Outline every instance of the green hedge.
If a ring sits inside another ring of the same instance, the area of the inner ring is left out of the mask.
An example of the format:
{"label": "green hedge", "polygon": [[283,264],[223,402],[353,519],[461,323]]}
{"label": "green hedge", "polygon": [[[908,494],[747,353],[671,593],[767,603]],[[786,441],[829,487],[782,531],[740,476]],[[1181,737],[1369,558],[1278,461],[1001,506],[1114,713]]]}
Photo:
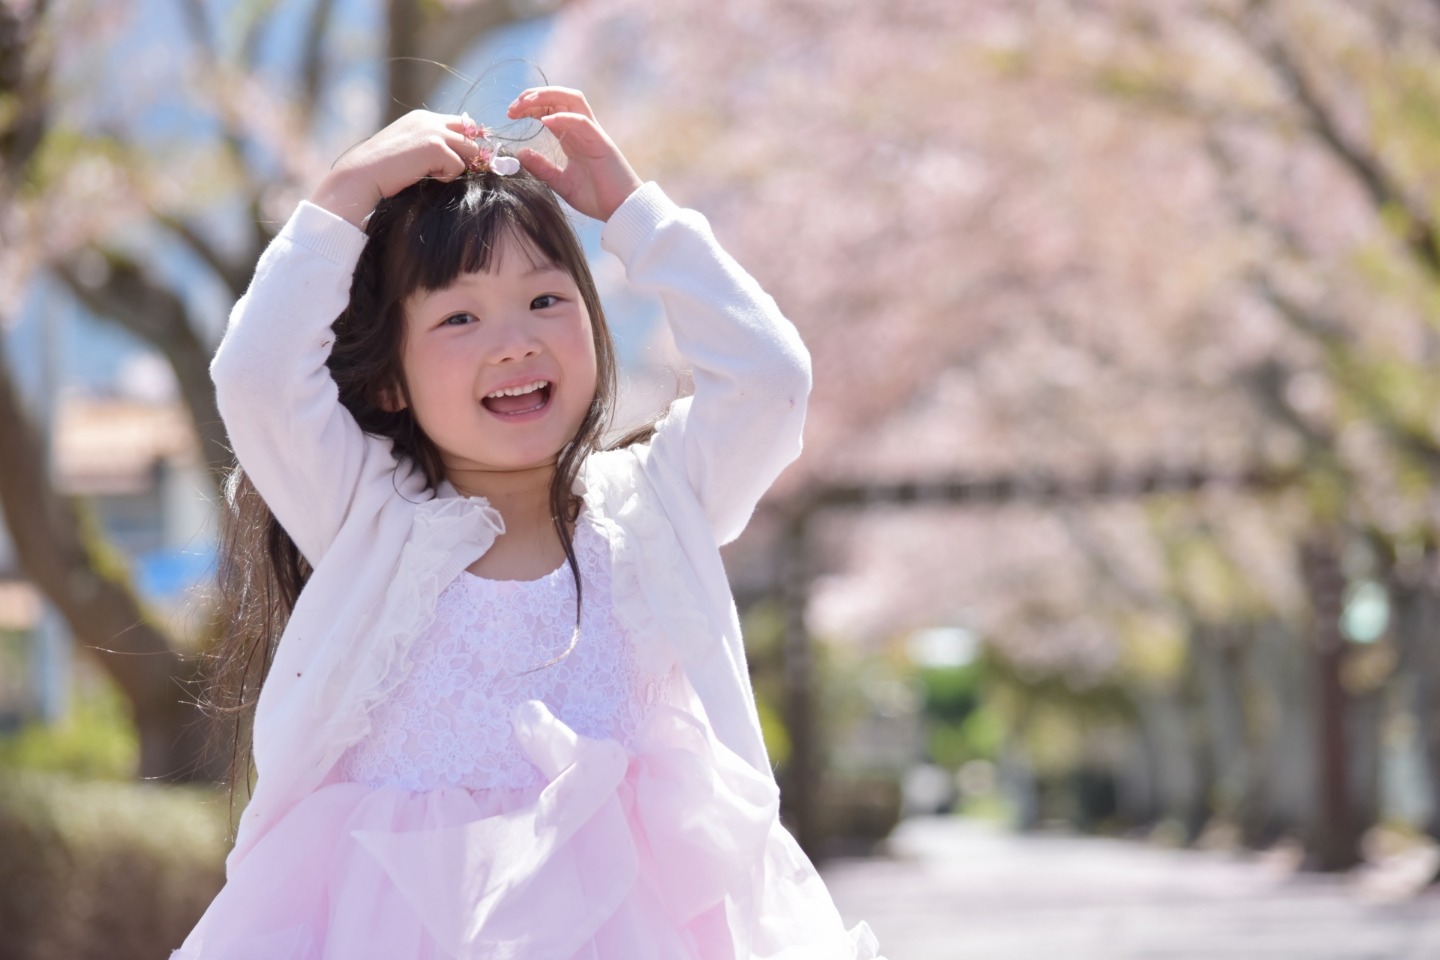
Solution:
{"label": "green hedge", "polygon": [[181,941],[222,885],[228,815],[223,795],[212,789],[107,781],[87,782],[56,774],[0,769],[0,955],[9,960],[163,960]]}

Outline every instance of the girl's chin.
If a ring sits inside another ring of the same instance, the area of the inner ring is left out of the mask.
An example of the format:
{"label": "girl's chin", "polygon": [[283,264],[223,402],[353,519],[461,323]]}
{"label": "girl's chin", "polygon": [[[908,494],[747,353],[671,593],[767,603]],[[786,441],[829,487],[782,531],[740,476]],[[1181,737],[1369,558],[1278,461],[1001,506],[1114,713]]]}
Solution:
{"label": "girl's chin", "polygon": [[522,460],[456,464],[447,468],[447,473],[462,476],[468,475],[478,477],[500,474],[517,474],[530,472],[547,473],[554,471],[558,460],[553,457],[547,460]]}
{"label": "girl's chin", "polygon": [[481,461],[460,457],[446,457],[445,461],[447,477],[461,479],[468,478],[482,479],[487,476],[535,473],[551,474],[557,466],[559,451],[547,456],[500,458]]}
{"label": "girl's chin", "polygon": [[[448,476],[466,476],[482,477],[488,474],[512,474],[535,471],[548,473],[554,470],[562,453],[569,445],[580,425],[577,421],[565,431],[563,438],[546,430],[527,437],[493,437],[488,450],[475,448],[473,437],[467,438],[470,443],[459,443],[442,448],[442,459]],[[537,434],[550,434],[546,438]]]}

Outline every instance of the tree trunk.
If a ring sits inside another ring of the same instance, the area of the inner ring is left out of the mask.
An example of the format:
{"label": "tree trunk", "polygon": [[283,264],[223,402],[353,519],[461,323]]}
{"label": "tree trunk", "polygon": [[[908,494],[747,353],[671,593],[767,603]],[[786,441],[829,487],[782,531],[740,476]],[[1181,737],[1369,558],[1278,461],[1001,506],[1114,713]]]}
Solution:
{"label": "tree trunk", "polygon": [[382,123],[388,124],[411,110],[425,106],[426,95],[433,84],[424,79],[434,73],[435,68],[416,58],[415,54],[419,49],[422,21],[420,5],[416,0],[391,0],[387,5],[387,64],[388,70],[387,96]]}
{"label": "tree trunk", "polygon": [[[1440,645],[1434,641],[1440,626],[1440,552],[1433,543],[1427,543],[1419,561],[1404,569],[1392,568],[1389,583],[1394,609],[1394,632],[1399,649],[1398,673],[1413,678],[1411,708],[1417,721],[1417,732],[1426,788],[1426,817],[1423,828],[1432,839],[1440,841]],[[1440,868],[1437,869],[1431,883],[1440,883]]]}
{"label": "tree trunk", "polygon": [[44,595],[59,610],[82,647],[90,652],[123,692],[131,706],[140,742],[139,776],[167,780],[215,779],[223,768],[203,754],[208,722],[197,710],[182,703],[184,681],[194,678],[194,666],[183,662],[131,591],[123,563],[110,552],[81,505],[59,495],[51,483],[42,444],[25,412],[0,337],[0,508],[23,569]]}
{"label": "tree trunk", "polygon": [[813,653],[805,619],[810,583],[805,512],[786,527],[782,539],[781,583],[784,599],[785,624],[782,645],[782,669],[784,696],[784,715],[791,746],[783,784],[783,798],[791,830],[802,849],[813,859],[818,858],[822,835],[818,791],[822,770],[814,705]]}
{"label": "tree trunk", "polygon": [[1304,763],[1303,745],[1296,742],[1287,722],[1304,707],[1296,703],[1297,672],[1293,654],[1294,638],[1281,622],[1267,621],[1252,625],[1244,659],[1243,699],[1255,706],[1247,712],[1247,749],[1246,772],[1238,814],[1241,843],[1251,849],[1265,849],[1299,828],[1303,818],[1290,799],[1295,792],[1304,795],[1309,791],[1287,791],[1295,763]]}
{"label": "tree trunk", "polygon": [[1318,762],[1318,808],[1307,849],[1307,866],[1318,871],[1335,872],[1348,870],[1360,862],[1350,781],[1348,773],[1347,700],[1342,678],[1346,655],[1345,640],[1339,629],[1345,578],[1340,566],[1338,539],[1333,535],[1315,537],[1301,546],[1301,566],[1313,610],[1312,638],[1317,700]]}
{"label": "tree trunk", "polygon": [[1193,622],[1188,633],[1188,656],[1181,688],[1180,703],[1183,712],[1186,750],[1191,759],[1191,777],[1179,811],[1187,845],[1198,840],[1211,820],[1217,779],[1217,732],[1211,724],[1207,704],[1205,676],[1209,659],[1213,656],[1206,626]]}

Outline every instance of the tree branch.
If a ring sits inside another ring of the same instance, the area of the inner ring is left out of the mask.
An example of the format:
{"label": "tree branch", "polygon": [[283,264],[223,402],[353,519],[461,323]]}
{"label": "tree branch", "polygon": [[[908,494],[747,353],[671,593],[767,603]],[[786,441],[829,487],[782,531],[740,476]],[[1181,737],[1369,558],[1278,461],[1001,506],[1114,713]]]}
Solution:
{"label": "tree branch", "polygon": [[303,49],[301,73],[302,79],[300,108],[305,127],[309,128],[314,118],[324,77],[324,38],[328,32],[335,0],[315,0],[307,24]]}
{"label": "tree branch", "polygon": [[223,281],[230,292],[237,300],[247,289],[254,260],[244,264],[230,261],[200,232],[192,222],[171,214],[155,213],[156,219],[173,233]]}
{"label": "tree branch", "polygon": [[108,318],[157,348],[166,357],[175,373],[183,399],[191,413],[204,460],[217,495],[224,475],[234,463],[208,374],[209,349],[197,336],[185,305],[175,293],[152,279],[140,265],[121,254],[111,253],[106,256],[110,268],[104,281],[93,286],[83,281],[73,261],[55,264],[55,273],[86,308]]}
{"label": "tree branch", "polygon": [[253,74],[259,72],[257,66],[264,32],[276,4],[276,0],[260,0],[249,5],[249,11],[253,16],[243,30],[240,51],[240,60],[247,72]]}
{"label": "tree branch", "polygon": [[1427,210],[1411,196],[1399,179],[1373,150],[1351,137],[1344,131],[1333,110],[1310,79],[1304,66],[1267,15],[1269,4],[1260,0],[1254,0],[1244,15],[1244,23],[1235,25],[1243,39],[1261,55],[1291,92],[1309,126],[1320,140],[1363,186],[1377,209],[1392,207],[1403,212],[1409,226],[1403,241],[1413,257],[1436,278],[1440,278],[1440,243],[1434,222]]}
{"label": "tree branch", "polygon": [[192,39],[213,62],[218,59],[213,33],[210,27],[208,15],[203,0],[184,0],[181,4],[181,13]]}
{"label": "tree branch", "polygon": [[27,11],[23,5],[0,3],[0,93],[15,106],[12,114],[0,118],[0,189],[7,193],[16,186],[24,169],[42,141],[49,122],[50,100],[48,90],[51,67],[51,53],[35,40],[48,7],[46,0],[39,0]]}
{"label": "tree branch", "polygon": [[1294,328],[1319,342],[1327,349],[1337,377],[1355,400],[1363,407],[1369,420],[1400,450],[1414,457],[1431,473],[1440,474],[1440,444],[1426,432],[1401,421],[1386,402],[1365,382],[1364,372],[1354,369],[1359,365],[1351,335],[1344,325],[1336,321],[1327,321],[1285,295],[1267,278],[1256,279],[1254,285],[1260,294]]}

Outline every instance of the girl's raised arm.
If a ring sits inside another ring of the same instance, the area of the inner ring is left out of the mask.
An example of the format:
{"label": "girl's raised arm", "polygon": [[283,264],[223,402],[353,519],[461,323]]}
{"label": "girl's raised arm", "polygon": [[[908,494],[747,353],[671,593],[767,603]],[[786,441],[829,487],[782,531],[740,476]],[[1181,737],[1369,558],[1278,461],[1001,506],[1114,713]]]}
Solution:
{"label": "girl's raised arm", "polygon": [[390,441],[365,435],[341,403],[327,364],[334,335],[330,327],[347,306],[354,269],[367,240],[361,226],[378,201],[427,176],[448,180],[459,176],[480,148],[466,136],[465,119],[417,111],[403,117],[345,155],[283,228],[261,258],[249,289],[237,304],[211,367],[219,406],[237,459],[286,531],[313,566],[327,550],[353,506],[359,487],[371,479],[388,489],[398,482]]}
{"label": "girl's raised arm", "polygon": [[533,150],[519,151],[520,162],[580,212],[607,222],[601,243],[624,262],[630,283],[660,295],[678,349],[692,365],[695,395],[675,403],[651,442],[647,469],[675,474],[692,489],[718,542],[727,543],[742,531],[759,499],[783,469],[798,455],[811,378],[808,352],[771,297],[718,245],[703,215],[676,207],[654,184],[642,184],[578,91],[553,86],[526,91],[509,108],[510,117],[536,117],[557,136],[568,161],[563,169]]}

